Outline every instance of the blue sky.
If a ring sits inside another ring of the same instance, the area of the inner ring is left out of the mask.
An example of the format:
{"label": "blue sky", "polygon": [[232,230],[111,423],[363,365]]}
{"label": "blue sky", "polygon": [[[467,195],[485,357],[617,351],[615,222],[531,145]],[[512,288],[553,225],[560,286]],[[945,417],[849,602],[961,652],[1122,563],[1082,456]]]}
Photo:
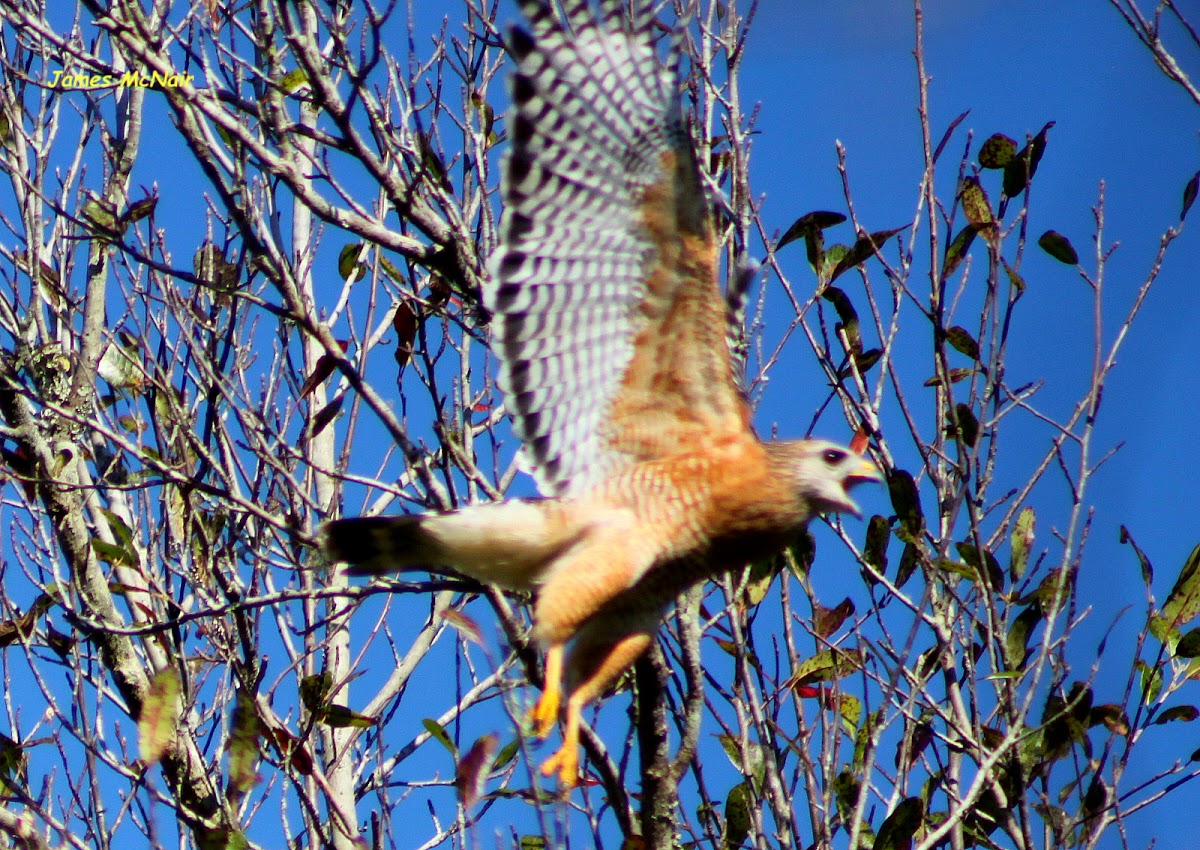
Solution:
{"label": "blue sky", "polygon": [[[1038,176],[1031,232],[1054,228],[1071,238],[1087,266],[1094,266],[1092,209],[1101,179],[1106,183],[1106,243],[1121,243],[1109,267],[1107,323],[1111,334],[1149,267],[1163,229],[1177,221],[1184,184],[1200,166],[1200,109],[1162,76],[1107,2],[981,4],[934,2],[926,7],[926,57],[935,140],[954,117],[970,109],[939,173],[943,194],[950,195],[964,128],[974,129],[977,141],[999,131],[1018,139],[1056,120]],[[844,143],[859,216],[873,229],[906,223],[916,199],[921,163],[917,126],[912,14],[906,3],[849,2],[804,9],[769,0],[761,4],[742,77],[745,99],[761,102],[762,114],[752,160],[755,186],[766,195],[765,218],[782,226],[813,208],[842,209],[833,140]],[[1200,495],[1194,485],[1200,454],[1191,426],[1200,396],[1197,344],[1200,332],[1200,245],[1194,221],[1172,248],[1158,282],[1124,349],[1101,410],[1102,442],[1127,444],[1099,478],[1097,532],[1092,559],[1135,593],[1141,584],[1109,530],[1122,521],[1142,540],[1163,573],[1176,568],[1200,537]],[[1065,402],[1087,364],[1063,355],[1089,340],[1087,287],[1068,269],[1035,249],[1028,252],[1023,270],[1030,287],[1013,361],[1033,376],[1046,375],[1048,393],[1062,392]],[[803,252],[790,257],[796,278],[800,276]]]}
{"label": "blue sky", "polygon": [[[1162,230],[1177,221],[1183,185],[1200,167],[1200,108],[1164,78],[1109,4],[1100,0],[969,2],[926,2],[926,58],[935,138],[961,111],[970,110],[939,170],[940,195],[950,198],[966,129],[975,130],[976,143],[996,131],[1021,139],[1051,119],[1057,122],[1037,176],[1031,233],[1053,228],[1067,235],[1091,268],[1092,211],[1100,179],[1107,182],[1106,243],[1122,243],[1109,268],[1108,337],[1150,265]],[[761,105],[751,164],[753,188],[764,195],[764,219],[780,231],[809,210],[845,208],[833,144],[844,143],[859,216],[872,229],[897,227],[911,220],[921,174],[911,4],[868,0],[816,3],[764,0],[759,8],[741,78],[744,102]],[[1126,445],[1095,480],[1096,519],[1080,585],[1083,601],[1096,609],[1088,628],[1096,640],[1119,610],[1143,597],[1136,561],[1117,541],[1117,526],[1125,524],[1157,566],[1156,592],[1162,600],[1184,558],[1200,538],[1200,451],[1193,433],[1200,394],[1200,211],[1197,206],[1190,227],[1175,243],[1105,395],[1098,442],[1101,451],[1123,440]],[[1075,272],[1032,247],[1021,270],[1030,286],[1021,308],[1009,372],[1048,380],[1042,404],[1059,413],[1075,398],[1088,362],[1076,354],[1089,343],[1089,294]],[[764,434],[777,424],[782,436],[799,436],[825,392],[810,355],[797,338],[765,394],[755,422]],[[1160,848],[1187,848],[1200,824],[1200,788],[1190,788],[1131,822],[1131,846],[1144,847],[1157,834]],[[166,197],[206,185],[188,156],[141,161],[135,183],[158,181]],[[1161,766],[1200,747],[1200,729],[1176,724],[1151,730],[1143,744],[1145,764]],[[834,601],[840,587],[863,609],[867,602],[856,572],[841,586],[819,560],[816,572]],[[461,21],[460,0],[418,4],[422,28],[432,29],[444,14]],[[464,724],[463,745],[489,730],[509,741],[513,728],[494,717]],[[780,256],[793,282],[812,281],[798,244]],[[860,496],[866,514],[891,512],[885,492],[879,487]],[[450,758],[431,742],[423,764],[448,774]],[[817,428],[821,437],[848,438],[829,416]],[[1039,523],[1039,539],[1049,540],[1055,516],[1049,507]],[[446,676],[431,674],[428,685],[439,689],[437,705],[445,705]],[[424,603],[401,597],[393,603],[393,617],[407,604],[424,616]],[[829,232],[830,242],[850,239],[849,224]],[[423,837],[429,830],[422,810],[413,829]],[[1183,65],[1200,76],[1200,52]],[[834,550],[826,530],[818,528],[825,554]],[[501,19],[516,20],[515,3],[508,2]],[[443,659],[451,663],[454,647],[446,640]],[[480,846],[491,846],[490,833],[480,830]],[[491,620],[482,624],[489,637],[497,632]],[[883,426],[898,425],[885,408]],[[623,720],[623,702],[610,715]],[[412,731],[397,720],[396,734]],[[1118,847],[1114,832],[1103,846]]]}

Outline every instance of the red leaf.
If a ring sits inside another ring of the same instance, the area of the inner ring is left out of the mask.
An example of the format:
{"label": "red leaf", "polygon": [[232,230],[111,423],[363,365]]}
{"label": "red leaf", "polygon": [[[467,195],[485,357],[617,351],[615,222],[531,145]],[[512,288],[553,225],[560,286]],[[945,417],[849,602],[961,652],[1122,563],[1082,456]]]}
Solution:
{"label": "red leaf", "polygon": [[859,427],[852,439],[849,447],[852,452],[859,455],[863,455],[869,445],[870,433],[866,425]]}
{"label": "red leaf", "polygon": [[455,785],[463,808],[468,809],[476,803],[482,794],[492,757],[497,747],[498,739],[495,734],[488,734],[478,739],[459,761],[456,767]]}
{"label": "red leaf", "polygon": [[408,302],[404,302],[397,307],[393,317],[393,328],[397,334],[397,348],[394,356],[402,372],[411,357],[416,334],[418,327],[418,318],[416,312]]}
{"label": "red leaf", "polygon": [[[312,372],[308,377],[301,389],[300,399],[304,399],[319,385],[329,378],[335,369],[338,359],[326,352],[317,361]],[[348,340],[336,340],[344,354],[348,349]]]}

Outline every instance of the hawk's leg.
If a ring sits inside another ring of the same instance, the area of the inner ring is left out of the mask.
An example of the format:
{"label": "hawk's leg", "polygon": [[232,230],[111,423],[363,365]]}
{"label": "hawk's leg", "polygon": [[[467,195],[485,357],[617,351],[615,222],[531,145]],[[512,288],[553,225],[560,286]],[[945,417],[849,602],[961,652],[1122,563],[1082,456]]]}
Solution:
{"label": "hawk's leg", "polygon": [[552,566],[538,596],[534,615],[536,636],[548,649],[545,691],[533,714],[535,731],[543,735],[555,721],[560,703],[564,645],[573,640],[567,664],[568,692],[562,748],[541,767],[544,776],[557,773],[564,788],[574,786],[577,782],[579,729],[582,710],[645,651],[658,624],[664,601],[656,598],[640,599],[635,607],[611,604],[635,585],[655,561],[656,540],[645,527],[639,528],[633,513],[617,509],[593,518],[589,532]]}
{"label": "hawk's leg", "polygon": [[550,646],[547,651],[543,691],[541,696],[529,715],[534,733],[538,738],[543,739],[548,736],[557,720],[562,694],[562,679],[563,659],[565,648],[563,644],[557,643]]}
{"label": "hawk's leg", "polygon": [[580,644],[573,648],[569,664],[572,686],[567,702],[562,747],[541,765],[541,773],[546,776],[557,774],[560,788],[572,788],[578,783],[579,765],[579,733],[583,709],[597,698],[650,647],[658,620],[656,615],[650,629],[626,634],[615,640],[605,640],[597,633],[580,635]]}

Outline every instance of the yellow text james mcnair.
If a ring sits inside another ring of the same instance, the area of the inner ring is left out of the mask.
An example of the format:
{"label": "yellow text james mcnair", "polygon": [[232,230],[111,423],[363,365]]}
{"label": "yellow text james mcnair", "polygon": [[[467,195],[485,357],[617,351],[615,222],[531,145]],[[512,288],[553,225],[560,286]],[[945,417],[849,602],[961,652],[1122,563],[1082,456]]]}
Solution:
{"label": "yellow text james mcnair", "polygon": [[114,87],[153,87],[174,88],[186,84],[195,84],[194,74],[168,74],[155,71],[149,75],[136,71],[128,71],[119,77],[109,74],[98,74],[68,73],[64,70],[55,70],[49,85],[54,88],[73,89],[92,89]]}

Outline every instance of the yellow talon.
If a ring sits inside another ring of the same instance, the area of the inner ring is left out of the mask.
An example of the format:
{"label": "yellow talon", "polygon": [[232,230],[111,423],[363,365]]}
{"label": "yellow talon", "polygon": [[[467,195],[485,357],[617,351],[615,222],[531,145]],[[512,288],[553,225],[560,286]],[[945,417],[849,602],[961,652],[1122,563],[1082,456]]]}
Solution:
{"label": "yellow talon", "polygon": [[546,738],[553,729],[558,719],[562,693],[562,671],[564,647],[560,643],[549,647],[546,658],[545,679],[543,692],[537,703],[528,715],[535,736],[541,739]]}
{"label": "yellow talon", "polygon": [[542,764],[540,768],[542,775],[548,777],[557,773],[558,775],[560,788],[564,790],[572,789],[578,784],[579,766],[577,746],[564,744],[561,748]]}
{"label": "yellow talon", "polygon": [[551,687],[548,685],[536,704],[530,711],[528,715],[535,736],[540,739],[545,739],[553,729],[558,717],[561,692],[558,686]]}

